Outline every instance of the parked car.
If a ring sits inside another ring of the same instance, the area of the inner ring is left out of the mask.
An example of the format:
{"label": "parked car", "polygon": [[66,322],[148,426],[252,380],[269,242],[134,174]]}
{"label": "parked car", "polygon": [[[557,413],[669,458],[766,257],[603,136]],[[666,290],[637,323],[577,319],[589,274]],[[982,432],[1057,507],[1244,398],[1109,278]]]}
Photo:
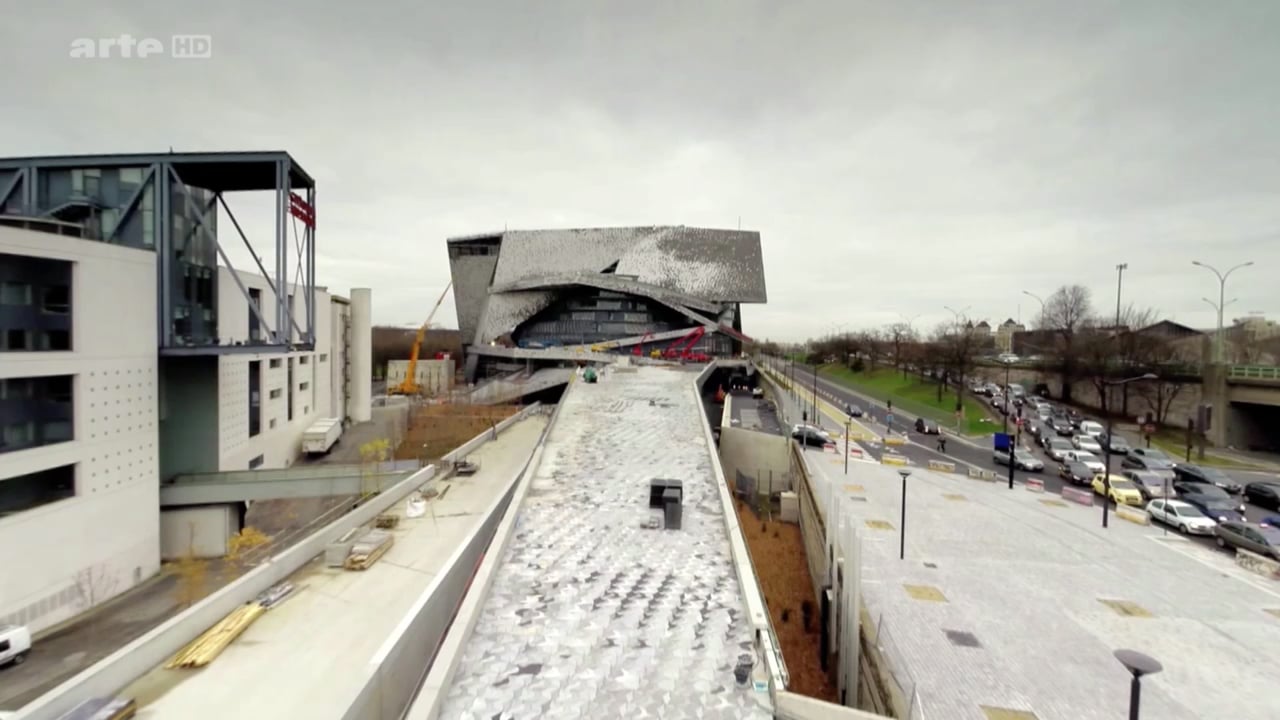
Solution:
{"label": "parked car", "polygon": [[1265,516],[1259,520],[1259,524],[1267,526],[1280,528],[1280,515]]}
{"label": "parked car", "polygon": [[1136,506],[1141,506],[1144,501],[1142,494],[1132,481],[1117,475],[1107,475],[1103,474],[1094,477],[1090,483],[1095,494],[1104,496],[1118,505],[1122,504]]}
{"label": "parked car", "polygon": [[1106,472],[1106,465],[1092,453],[1084,450],[1072,450],[1065,453],[1065,458],[1070,461],[1075,461],[1083,463],[1087,466],[1096,474]]}
{"label": "parked car", "polygon": [[1133,482],[1143,494],[1145,501],[1165,497],[1166,486],[1171,497],[1174,493],[1173,488],[1165,478],[1153,472],[1141,470],[1125,469],[1120,474]]}
{"label": "parked car", "polygon": [[854,418],[860,418],[864,416],[864,412],[862,408],[855,404],[848,404],[845,409],[848,416]]}
{"label": "parked car", "polygon": [[1168,464],[1170,468],[1176,466],[1176,461],[1170,457],[1163,451],[1157,448],[1133,447],[1130,452],[1131,456],[1135,455],[1143,458],[1152,457],[1163,461]]}
{"label": "parked car", "polygon": [[932,421],[921,418],[917,418],[914,426],[916,432],[929,435],[936,435],[941,434],[937,423]]}
{"label": "parked car", "polygon": [[1122,455],[1127,455],[1131,447],[1124,437],[1113,434],[1104,433],[1097,437],[1098,442],[1105,451],[1111,454]]}
{"label": "parked car", "polygon": [[[1013,454],[1014,467],[1029,472],[1040,472],[1044,470],[1044,463],[1033,455],[1028,448],[1016,448]],[[996,464],[1008,466],[1010,461],[1010,455],[1007,450],[997,449],[993,453],[993,459]]]}
{"label": "parked car", "polygon": [[1252,524],[1241,521],[1226,521],[1219,523],[1216,529],[1217,543],[1222,548],[1229,547],[1248,550],[1280,561],[1280,528]]}
{"label": "parked car", "polygon": [[19,625],[8,624],[0,626],[0,666],[5,666],[10,664],[19,665],[24,662],[31,649],[31,636],[27,627]]}
{"label": "parked car", "polygon": [[1071,441],[1073,447],[1079,450],[1084,450],[1092,453],[1101,454],[1103,451],[1101,446],[1094,437],[1086,434],[1080,434],[1073,437]]}
{"label": "parked car", "polygon": [[1235,482],[1223,472],[1215,468],[1185,463],[1181,463],[1174,468],[1175,474],[1179,480],[1187,482],[1195,482],[1209,484],[1233,494],[1240,494],[1243,490],[1243,486]]}
{"label": "parked car", "polygon": [[1171,482],[1177,478],[1173,467],[1167,460],[1148,454],[1139,454],[1135,452],[1127,455],[1121,462],[1122,468],[1153,473],[1163,478],[1168,478]]}
{"label": "parked car", "polygon": [[1180,499],[1197,507],[1207,516],[1220,522],[1229,521],[1245,521],[1245,506],[1224,491],[1211,485],[1203,483],[1187,482],[1178,482],[1174,484],[1174,489]]}
{"label": "parked car", "polygon": [[1079,428],[1080,424],[1085,420],[1079,412],[1072,408],[1067,408],[1067,417],[1074,427]]}
{"label": "parked car", "polygon": [[1071,484],[1082,486],[1090,484],[1096,473],[1093,469],[1083,463],[1072,460],[1068,460],[1059,466],[1058,474],[1062,479]]}
{"label": "parked car", "polygon": [[829,444],[834,444],[834,440],[825,432],[818,428],[812,426],[802,425],[795,425],[792,430],[792,438],[800,442],[804,445],[812,447],[822,447]]}
{"label": "parked car", "polygon": [[1065,453],[1073,449],[1071,445],[1070,441],[1057,437],[1048,437],[1044,445],[1044,448],[1048,456],[1052,459],[1060,462],[1065,459]]}
{"label": "parked car", "polygon": [[1205,535],[1213,535],[1218,524],[1212,519],[1206,516],[1195,506],[1181,501],[1169,499],[1156,499],[1149,502],[1146,509],[1148,516],[1155,522],[1160,522],[1175,527],[1184,534]]}
{"label": "parked car", "polygon": [[1244,496],[1249,502],[1262,507],[1269,507],[1280,511],[1280,481],[1259,481],[1246,484],[1244,488]]}

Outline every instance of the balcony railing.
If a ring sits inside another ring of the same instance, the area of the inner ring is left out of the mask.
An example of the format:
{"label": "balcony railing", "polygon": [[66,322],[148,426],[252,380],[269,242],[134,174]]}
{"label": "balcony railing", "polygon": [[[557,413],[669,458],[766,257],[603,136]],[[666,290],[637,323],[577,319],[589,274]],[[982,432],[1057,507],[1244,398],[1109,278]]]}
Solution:
{"label": "balcony railing", "polygon": [[1274,366],[1240,365],[1235,365],[1228,368],[1228,380],[1257,380],[1275,382],[1280,382],[1280,367]]}

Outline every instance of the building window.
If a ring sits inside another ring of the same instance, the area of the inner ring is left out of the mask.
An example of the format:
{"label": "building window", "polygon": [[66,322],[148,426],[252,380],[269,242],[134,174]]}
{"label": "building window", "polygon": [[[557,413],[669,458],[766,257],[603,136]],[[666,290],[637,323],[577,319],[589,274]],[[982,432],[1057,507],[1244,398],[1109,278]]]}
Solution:
{"label": "building window", "polygon": [[282,391],[278,389],[273,389],[269,391],[269,399],[277,399],[281,397]]}
{"label": "building window", "polygon": [[301,391],[305,391],[309,389],[310,383],[308,382],[301,382],[299,385],[299,390]]}
{"label": "building window", "polygon": [[328,361],[328,355],[323,353],[319,355],[319,362],[323,363]]}
{"label": "building window", "polygon": [[261,310],[261,290],[257,288],[248,288],[249,299],[248,318],[249,340],[256,342],[261,340],[261,326],[259,320],[258,314]]}
{"label": "building window", "polygon": [[309,361],[309,356],[304,355],[299,357],[299,365],[307,365]]}
{"label": "building window", "polygon": [[260,433],[261,415],[260,390],[261,376],[261,361],[249,361],[249,420],[248,424],[250,437],[256,436]]}
{"label": "building window", "polygon": [[75,484],[75,465],[67,465],[0,480],[0,518],[62,500],[74,497],[76,493]]}
{"label": "building window", "polygon": [[269,421],[269,429],[275,429],[277,423],[277,419],[272,417]]}
{"label": "building window", "polygon": [[281,359],[271,359],[269,362],[269,367],[272,369],[277,369],[281,367]]}
{"label": "building window", "polygon": [[10,254],[0,254],[0,350],[15,351],[68,351],[72,349],[72,299],[71,294],[72,262]]}
{"label": "building window", "polygon": [[13,378],[0,381],[0,453],[20,450],[74,440],[73,376],[66,375],[29,378]]}
{"label": "building window", "polygon": [[264,455],[260,454],[254,458],[249,461],[248,465],[248,469],[252,470],[258,468],[264,464]]}

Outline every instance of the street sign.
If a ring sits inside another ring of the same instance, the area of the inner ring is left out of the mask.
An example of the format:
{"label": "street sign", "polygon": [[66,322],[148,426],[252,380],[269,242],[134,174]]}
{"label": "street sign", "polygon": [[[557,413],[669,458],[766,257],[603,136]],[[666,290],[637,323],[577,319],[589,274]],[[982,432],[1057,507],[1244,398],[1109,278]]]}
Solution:
{"label": "street sign", "polygon": [[1011,436],[1006,433],[995,433],[993,437],[994,447],[995,450],[1006,450],[1010,448],[1011,444]]}
{"label": "street sign", "polygon": [[1148,423],[1143,426],[1143,432],[1148,435],[1152,435],[1156,431],[1156,427],[1153,423]]}

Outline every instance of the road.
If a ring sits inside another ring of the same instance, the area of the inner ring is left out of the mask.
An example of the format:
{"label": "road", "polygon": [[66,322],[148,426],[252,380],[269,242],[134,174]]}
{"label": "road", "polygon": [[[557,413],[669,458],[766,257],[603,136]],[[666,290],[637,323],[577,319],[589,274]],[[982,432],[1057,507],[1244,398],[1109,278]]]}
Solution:
{"label": "road", "polygon": [[732,413],[731,422],[733,427],[737,427],[755,430],[775,435],[783,435],[781,423],[772,407],[767,403],[752,397],[749,391],[736,390],[731,392],[732,400],[730,404]]}
{"label": "road", "polygon": [[[851,404],[861,407],[867,415],[851,422],[851,434],[862,433],[880,438],[888,436],[900,438],[906,443],[889,449],[882,442],[855,440],[870,459],[881,461],[886,452],[895,452],[905,457],[909,466],[927,466],[931,460],[957,463],[963,469],[992,470],[1000,474],[1000,482],[1008,482],[1009,468],[994,463],[990,439],[981,444],[946,431],[946,453],[937,452],[937,436],[927,436],[913,432],[915,416],[897,409],[893,410],[893,431],[886,426],[886,416],[891,414],[882,402],[863,395],[819,374],[817,385],[820,424],[827,430],[843,433],[843,408]],[[1057,474],[1058,463],[1047,456],[1043,450],[1028,440],[1034,455],[1043,461],[1047,467],[1041,474],[1014,470],[1014,485],[1023,484],[1028,476],[1041,479],[1047,493],[1059,494],[1064,484]],[[813,368],[796,363],[795,370],[797,392],[791,394],[812,417],[813,411]],[[1256,480],[1277,477],[1271,473],[1237,470],[1224,470],[1228,475],[1241,484]],[[1280,513],[1276,511],[1246,503],[1246,517],[1255,520]],[[1119,461],[1113,457],[1113,472],[1118,472]],[[1213,544],[1210,538],[1195,538],[1199,542]],[[1101,498],[1094,497],[1101,517]],[[1126,437],[1133,444],[1137,438]]]}

